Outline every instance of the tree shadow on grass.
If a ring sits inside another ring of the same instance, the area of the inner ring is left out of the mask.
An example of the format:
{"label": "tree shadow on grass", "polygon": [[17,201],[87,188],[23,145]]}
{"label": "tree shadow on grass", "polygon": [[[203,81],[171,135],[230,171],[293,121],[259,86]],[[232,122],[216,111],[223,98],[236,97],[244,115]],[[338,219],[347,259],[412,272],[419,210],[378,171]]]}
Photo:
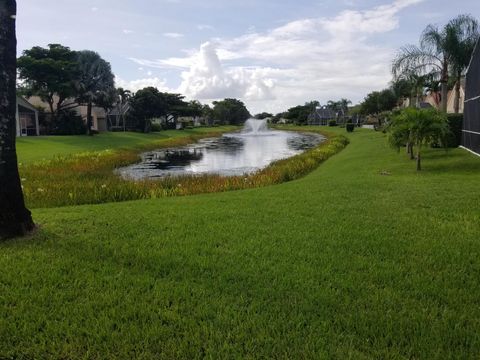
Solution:
{"label": "tree shadow on grass", "polygon": [[427,171],[431,173],[438,173],[454,175],[480,175],[480,158],[468,153],[464,150],[460,149],[456,149],[445,151],[446,150],[434,149],[436,150],[429,151],[425,153],[422,159],[422,167]]}
{"label": "tree shadow on grass", "polygon": [[36,224],[35,229],[28,234],[22,237],[18,237],[0,240],[0,248],[8,248],[28,246],[42,244],[49,240],[55,239],[59,239],[59,236],[53,232],[47,230],[40,224]]}

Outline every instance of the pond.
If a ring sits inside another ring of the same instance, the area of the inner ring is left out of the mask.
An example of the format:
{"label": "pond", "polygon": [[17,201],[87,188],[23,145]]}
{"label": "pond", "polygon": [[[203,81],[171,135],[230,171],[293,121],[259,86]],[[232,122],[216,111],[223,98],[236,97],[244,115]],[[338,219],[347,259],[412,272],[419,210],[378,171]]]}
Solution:
{"label": "pond", "polygon": [[142,162],[116,170],[125,178],[135,180],[158,178],[168,176],[218,174],[224,176],[232,176],[249,174],[268,166],[271,162],[296,155],[321,143],[325,139],[322,135],[272,130],[268,129],[265,121],[249,119],[241,132],[224,134],[222,137],[204,139],[194,144],[178,148],[169,148],[146,152],[141,155]]}

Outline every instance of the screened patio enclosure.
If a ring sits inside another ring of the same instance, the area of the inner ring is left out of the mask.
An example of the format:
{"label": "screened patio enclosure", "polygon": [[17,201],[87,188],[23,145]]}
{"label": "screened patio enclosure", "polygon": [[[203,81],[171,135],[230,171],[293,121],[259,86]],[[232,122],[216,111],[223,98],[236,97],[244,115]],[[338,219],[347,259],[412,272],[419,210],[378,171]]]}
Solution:
{"label": "screened patio enclosure", "polygon": [[462,132],[462,146],[467,149],[475,153],[480,155],[480,38],[473,53],[473,54],[466,76],[465,100],[464,105],[464,120]]}
{"label": "screened patio enclosure", "polygon": [[17,97],[16,118],[16,136],[38,136],[40,133],[39,121],[38,114],[38,110],[26,100],[21,97]]}

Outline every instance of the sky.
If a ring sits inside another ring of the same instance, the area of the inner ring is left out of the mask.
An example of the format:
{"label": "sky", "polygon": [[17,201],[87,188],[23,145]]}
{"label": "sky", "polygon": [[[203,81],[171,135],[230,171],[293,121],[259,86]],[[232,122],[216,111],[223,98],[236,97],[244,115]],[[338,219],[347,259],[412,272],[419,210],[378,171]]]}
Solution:
{"label": "sky", "polygon": [[429,24],[442,25],[459,14],[470,14],[480,19],[480,1],[474,0],[246,0],[18,0],[17,31],[19,53],[34,46],[46,46],[51,43],[58,43],[76,50],[94,50],[110,63],[116,78],[116,85],[135,91],[147,86],[155,86],[161,91],[181,93],[189,100],[195,99],[205,103],[224,98],[238,98],[243,100],[252,114],[265,111],[275,113],[312,100],[325,104],[328,100],[349,99],[355,104],[361,101],[367,93],[387,87],[391,80],[390,65],[395,54],[402,45],[416,44],[423,29]]}

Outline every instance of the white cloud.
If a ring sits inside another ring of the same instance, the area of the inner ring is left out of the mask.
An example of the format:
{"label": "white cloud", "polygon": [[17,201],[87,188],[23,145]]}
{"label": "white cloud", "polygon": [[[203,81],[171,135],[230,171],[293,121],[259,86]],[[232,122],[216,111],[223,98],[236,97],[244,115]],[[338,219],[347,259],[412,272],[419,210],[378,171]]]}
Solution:
{"label": "white cloud", "polygon": [[366,10],[345,10],[333,17],[328,18],[322,17],[296,20],[266,32],[249,32],[242,36],[231,39],[220,39],[202,44],[199,50],[189,52],[186,56],[155,60],[133,59],[137,64],[147,67],[170,68],[182,69],[182,83],[177,90],[191,98],[202,100],[209,100],[228,97],[239,97],[245,101],[252,112],[267,111],[277,112],[306,101],[316,99],[324,103],[328,100],[344,97],[359,101],[369,92],[386,86],[391,78],[389,69],[394,50],[386,45],[379,45],[372,41],[373,37],[399,28],[398,12],[407,7],[418,3],[424,0],[397,0],[389,4],[379,6]]}
{"label": "white cloud", "polygon": [[215,45],[211,41],[201,45],[199,53],[189,70],[182,73],[182,80],[179,90],[189,98],[196,98],[204,100],[208,100],[229,97],[238,97],[246,99],[263,100],[271,99],[271,90],[274,80],[266,77],[266,71],[258,68],[252,68],[240,67],[224,69],[219,59]]}
{"label": "white cloud", "polygon": [[170,32],[166,32],[168,33],[163,33],[164,38],[165,37],[172,38],[176,39],[174,38],[179,38],[184,37],[184,35],[180,33]]}
{"label": "white cloud", "polygon": [[154,87],[162,91],[173,91],[166,85],[166,81],[157,77],[151,78],[147,78],[130,81],[124,80],[117,76],[115,79],[116,86],[124,88],[135,92],[146,87]]}
{"label": "white cloud", "polygon": [[97,12],[99,9],[96,7],[92,7],[91,10],[93,12]]}
{"label": "white cloud", "polygon": [[133,32],[135,31],[128,29],[123,29],[123,31],[122,29],[123,33],[128,35],[129,34],[135,33]]}

